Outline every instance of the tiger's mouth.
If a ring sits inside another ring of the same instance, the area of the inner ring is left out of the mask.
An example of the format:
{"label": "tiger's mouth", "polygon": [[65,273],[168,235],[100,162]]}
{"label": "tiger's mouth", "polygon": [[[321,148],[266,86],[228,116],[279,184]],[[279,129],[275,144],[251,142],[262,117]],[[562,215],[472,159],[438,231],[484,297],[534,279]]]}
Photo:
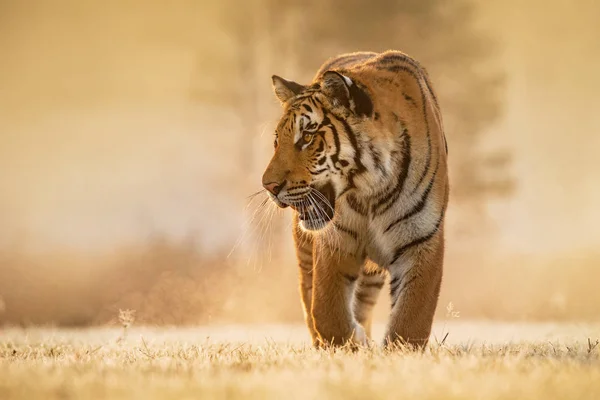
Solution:
{"label": "tiger's mouth", "polygon": [[322,229],[333,219],[335,212],[335,192],[331,182],[318,189],[313,187],[309,193],[299,202],[290,205],[297,213],[303,227],[308,230],[318,230]]}

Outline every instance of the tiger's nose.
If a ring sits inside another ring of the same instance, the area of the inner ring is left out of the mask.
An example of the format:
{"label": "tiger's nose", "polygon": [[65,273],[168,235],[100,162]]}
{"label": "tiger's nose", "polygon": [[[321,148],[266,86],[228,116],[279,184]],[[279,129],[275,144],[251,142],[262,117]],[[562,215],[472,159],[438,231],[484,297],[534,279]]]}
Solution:
{"label": "tiger's nose", "polygon": [[264,188],[271,193],[276,196],[279,194],[284,187],[286,183],[286,181],[284,181],[280,183],[277,182],[263,183]]}

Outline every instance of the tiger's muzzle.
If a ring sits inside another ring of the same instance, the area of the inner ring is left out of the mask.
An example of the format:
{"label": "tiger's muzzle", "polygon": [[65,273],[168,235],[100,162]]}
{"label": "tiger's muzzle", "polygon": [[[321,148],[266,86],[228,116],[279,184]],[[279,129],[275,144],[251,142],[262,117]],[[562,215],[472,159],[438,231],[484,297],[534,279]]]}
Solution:
{"label": "tiger's muzzle", "polygon": [[309,191],[300,199],[295,201],[291,201],[287,204],[298,213],[298,217],[301,222],[302,227],[308,230],[316,231],[325,228],[330,221],[334,218],[335,212],[335,192],[333,186],[328,183],[320,188],[309,187]]}

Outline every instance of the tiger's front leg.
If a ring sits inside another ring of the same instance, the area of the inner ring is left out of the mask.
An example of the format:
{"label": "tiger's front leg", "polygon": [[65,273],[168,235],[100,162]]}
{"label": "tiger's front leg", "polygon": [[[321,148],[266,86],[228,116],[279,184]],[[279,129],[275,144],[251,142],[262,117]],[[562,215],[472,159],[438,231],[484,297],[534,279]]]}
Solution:
{"label": "tiger's front leg", "polygon": [[315,250],[313,279],[312,316],[314,323],[314,328],[318,337],[319,345],[325,346],[332,345],[343,345],[347,343],[362,345],[367,345],[367,339],[364,329],[354,319],[352,307],[352,303],[354,288],[364,261],[352,254],[347,254],[337,249],[332,249],[325,244],[321,246],[317,243]]}
{"label": "tiger's front leg", "polygon": [[299,287],[305,320],[307,326],[314,346],[318,346],[319,342],[317,334],[314,328],[314,324],[311,311],[312,307],[313,277],[313,238],[311,234],[302,231],[298,224],[298,218],[295,214],[293,221],[293,236],[295,244],[298,261],[299,271]]}

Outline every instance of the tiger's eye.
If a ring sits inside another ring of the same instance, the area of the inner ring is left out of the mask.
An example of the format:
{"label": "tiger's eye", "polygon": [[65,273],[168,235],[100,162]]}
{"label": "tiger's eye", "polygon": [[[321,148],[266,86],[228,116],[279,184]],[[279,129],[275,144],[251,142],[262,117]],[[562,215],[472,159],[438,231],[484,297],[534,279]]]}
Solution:
{"label": "tiger's eye", "polygon": [[313,134],[311,133],[304,133],[303,135],[303,139],[305,143],[309,143],[312,139],[313,138]]}

